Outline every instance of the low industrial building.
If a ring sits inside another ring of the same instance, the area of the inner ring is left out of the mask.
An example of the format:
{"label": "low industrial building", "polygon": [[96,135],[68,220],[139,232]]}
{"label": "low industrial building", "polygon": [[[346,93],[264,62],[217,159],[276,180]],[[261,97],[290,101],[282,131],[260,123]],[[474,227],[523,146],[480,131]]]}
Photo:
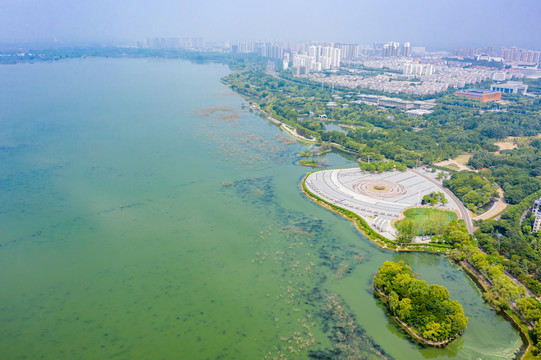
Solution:
{"label": "low industrial building", "polygon": [[517,81],[509,81],[505,84],[495,84],[491,85],[490,90],[493,91],[498,91],[504,94],[526,94],[527,89],[529,85],[525,85],[521,82]]}
{"label": "low industrial building", "polygon": [[398,98],[394,98],[383,96],[369,95],[363,94],[359,94],[358,97],[360,102],[362,102],[371,105],[397,108],[405,111],[412,109],[422,109],[427,110],[432,108],[436,106],[435,102],[431,101],[409,101]]}
{"label": "low industrial building", "polygon": [[421,109],[414,109],[406,111],[405,110],[405,114],[410,117],[420,117],[424,115],[430,114],[434,111],[431,110]]}
{"label": "low industrial building", "polygon": [[463,89],[455,92],[455,96],[467,98],[477,100],[484,102],[493,101],[500,101],[502,92],[488,90],[484,89]]}
{"label": "low industrial building", "polygon": [[396,98],[380,97],[379,101],[379,105],[381,106],[388,107],[395,107],[403,110],[407,110],[413,108],[414,106],[412,102]]}

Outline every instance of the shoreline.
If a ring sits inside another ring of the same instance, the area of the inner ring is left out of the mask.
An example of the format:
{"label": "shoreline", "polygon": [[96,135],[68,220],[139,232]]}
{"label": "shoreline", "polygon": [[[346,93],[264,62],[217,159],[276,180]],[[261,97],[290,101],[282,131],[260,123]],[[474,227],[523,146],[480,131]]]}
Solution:
{"label": "shoreline", "polygon": [[268,120],[277,125],[282,129],[289,135],[295,139],[300,141],[309,143],[314,144],[319,141],[315,138],[308,139],[304,137],[297,134],[295,130],[290,128],[287,124],[274,118],[269,114],[260,108],[258,104],[255,103],[249,107],[253,110],[255,110],[265,115]]}
{"label": "shoreline", "polygon": [[[364,235],[370,241],[382,249],[398,252],[421,252],[437,254],[444,254],[449,260],[449,252],[450,248],[437,249],[432,245],[419,244],[420,246],[410,244],[403,247],[394,243],[373,230],[359,215],[330,203],[311,193],[304,182],[311,173],[306,173],[301,180],[301,192],[316,204],[348,220],[353,222],[357,230]],[[523,343],[520,350],[514,358],[522,360],[531,357],[532,344],[529,333],[523,328],[524,324],[517,323],[517,319],[506,311],[499,311],[495,310],[510,321],[513,327],[518,331]],[[486,291],[484,284],[484,278],[479,278],[477,274],[462,262],[456,262],[471,278],[480,289],[483,295]]]}
{"label": "shoreline", "polygon": [[[432,253],[441,253],[443,249],[447,252],[450,249],[446,246],[437,246],[418,243],[406,245],[398,245],[397,243],[386,238],[372,229],[368,223],[358,215],[350,211],[330,203],[311,193],[306,186],[305,181],[309,173],[303,177],[301,186],[303,194],[311,200],[324,208],[353,222],[358,231],[365,235],[369,240],[384,249],[400,252],[401,251],[420,251]],[[439,247],[442,249],[435,249]]]}

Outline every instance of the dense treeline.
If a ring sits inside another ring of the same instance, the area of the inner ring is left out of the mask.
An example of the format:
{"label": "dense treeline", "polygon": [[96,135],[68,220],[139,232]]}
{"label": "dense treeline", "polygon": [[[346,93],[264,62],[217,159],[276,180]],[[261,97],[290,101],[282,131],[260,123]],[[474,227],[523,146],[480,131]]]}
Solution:
{"label": "dense treeline", "polygon": [[[541,234],[532,234],[530,224],[532,219],[528,215],[527,209],[531,206],[534,200],[541,196],[541,190],[523,199],[520,204],[516,205],[502,215],[501,220],[489,220],[480,222],[480,226],[475,234],[480,244],[490,257],[499,261],[505,268],[508,271],[517,278],[533,292],[538,295],[541,295],[541,285],[539,281],[541,280]],[[525,220],[521,223],[523,216]]]}
{"label": "dense treeline", "polygon": [[[488,250],[486,254],[473,244],[465,226],[454,222],[449,224],[445,234],[445,239],[452,244],[454,248],[450,255],[455,261],[464,261],[481,274],[488,282],[483,295],[486,301],[490,303],[495,309],[503,311],[510,311],[513,306],[532,330],[527,332],[535,345],[531,351],[534,356],[541,356],[541,304],[535,297],[527,296],[525,288],[513,282],[506,274],[504,270],[508,270],[538,296],[541,292],[541,286],[521,269],[517,267],[518,259],[510,260],[498,254],[492,243],[483,245]],[[481,229],[475,233],[480,242],[487,242],[487,235],[483,231],[493,230],[493,221],[481,223]],[[523,209],[518,204],[508,213],[513,217]]]}
{"label": "dense treeline", "polygon": [[541,189],[541,181],[539,180],[541,175],[541,139],[537,138],[528,142],[524,141],[519,148],[515,149],[502,151],[501,155],[487,152],[477,153],[470,159],[468,165],[478,169],[484,168],[491,169],[492,175],[497,183],[504,189],[504,195],[507,202],[513,204],[517,204],[528,195]]}
{"label": "dense treeline", "polygon": [[477,173],[470,171],[461,171],[457,172],[454,172],[449,180],[444,180],[443,185],[448,188],[463,202],[466,207],[472,211],[476,211],[480,207],[489,202],[493,196],[497,195],[497,191],[491,178],[485,176],[490,175],[490,171],[485,171]]}
{"label": "dense treeline", "polygon": [[518,299],[524,296],[526,292],[523,286],[518,285],[507,276],[504,271],[504,259],[485,253],[479,249],[473,241],[465,226],[453,220],[447,227],[444,234],[444,238],[446,242],[452,245],[454,249],[450,253],[451,257],[456,261],[465,261],[476,269],[484,278],[488,280],[491,286],[484,294],[485,300],[498,310],[503,310],[507,309]]}
{"label": "dense treeline", "polygon": [[386,261],[375,276],[374,287],[387,298],[387,303],[391,312],[406,324],[418,335],[430,341],[445,341],[458,335],[466,329],[468,318],[464,316],[463,310],[459,303],[450,299],[449,294],[446,288],[438,285],[428,285],[425,281],[417,279],[411,268],[402,261],[395,263]]}
{"label": "dense treeline", "polygon": [[362,163],[360,166],[361,169],[365,171],[376,172],[380,173],[386,171],[391,171],[396,170],[400,171],[404,171],[408,168],[405,165],[394,161],[379,161],[377,162]]}
{"label": "dense treeline", "polygon": [[536,355],[536,359],[540,358],[541,352],[541,303],[534,297],[525,297],[516,301],[515,307],[520,314],[522,318],[529,326],[532,330],[530,334],[534,344],[534,348],[532,352]]}

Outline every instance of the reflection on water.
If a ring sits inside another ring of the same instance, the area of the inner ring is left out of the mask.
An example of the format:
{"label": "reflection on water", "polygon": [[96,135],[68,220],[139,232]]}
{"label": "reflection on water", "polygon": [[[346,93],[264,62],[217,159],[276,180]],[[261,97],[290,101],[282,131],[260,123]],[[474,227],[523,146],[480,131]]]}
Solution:
{"label": "reflection on water", "polygon": [[[508,359],[521,343],[511,325],[483,304],[478,291],[465,274],[442,257],[423,254],[398,254],[382,251],[358,233],[350,223],[311,202],[301,194],[297,185],[307,169],[294,165],[305,146],[292,141],[273,124],[241,108],[244,101],[218,82],[228,69],[218,65],[197,65],[176,61],[116,60],[85,60],[0,67],[5,86],[0,91],[5,104],[0,124],[0,199],[1,203],[0,274],[0,345],[6,358],[106,358],[129,359],[179,358],[200,359],[383,358],[411,359],[447,357],[461,359]],[[383,261],[404,259],[423,279],[449,287],[452,298],[461,301],[470,320],[464,336],[444,349],[423,348],[411,342],[388,317],[370,290],[373,275]],[[355,166],[337,152],[324,155],[330,167]]]}

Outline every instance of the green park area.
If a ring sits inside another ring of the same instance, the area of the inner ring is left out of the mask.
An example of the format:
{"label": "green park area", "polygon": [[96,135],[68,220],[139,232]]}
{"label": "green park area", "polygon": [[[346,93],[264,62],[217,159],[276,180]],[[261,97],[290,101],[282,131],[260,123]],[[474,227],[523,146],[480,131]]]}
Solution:
{"label": "green park area", "polygon": [[395,223],[395,225],[402,236],[425,236],[442,235],[450,222],[458,219],[456,212],[427,208],[412,208],[404,211],[405,218]]}

